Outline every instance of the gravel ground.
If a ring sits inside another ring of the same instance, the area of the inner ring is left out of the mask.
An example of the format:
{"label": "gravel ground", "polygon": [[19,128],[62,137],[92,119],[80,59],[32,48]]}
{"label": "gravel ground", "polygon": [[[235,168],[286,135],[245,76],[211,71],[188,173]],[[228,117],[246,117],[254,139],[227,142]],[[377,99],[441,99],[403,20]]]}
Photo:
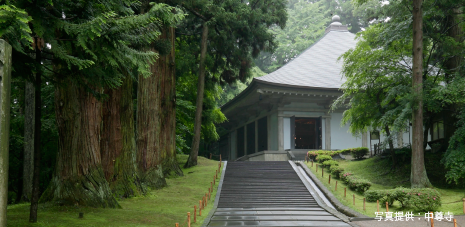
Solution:
{"label": "gravel ground", "polygon": [[[419,221],[417,216],[414,221],[393,221],[384,221],[384,219],[380,221],[376,220],[372,221],[356,221],[350,222],[362,227],[394,227],[392,226],[399,227],[430,227],[431,223],[426,221],[425,218],[421,218]],[[438,221],[439,220],[434,220],[434,227],[454,227],[453,223],[446,220]],[[461,216],[457,216],[453,217],[457,220],[457,227],[465,227],[465,215],[459,215]]]}

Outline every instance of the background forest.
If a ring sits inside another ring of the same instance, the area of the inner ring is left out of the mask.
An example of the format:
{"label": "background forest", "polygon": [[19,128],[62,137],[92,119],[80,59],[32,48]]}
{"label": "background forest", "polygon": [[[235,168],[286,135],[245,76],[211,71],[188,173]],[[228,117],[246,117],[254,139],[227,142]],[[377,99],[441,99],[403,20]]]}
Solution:
{"label": "background forest", "polygon": [[[215,151],[214,144],[225,132],[217,125],[227,120],[221,111],[221,106],[245,89],[253,78],[272,72],[290,61],[322,37],[333,15],[339,15],[351,32],[359,34],[360,42],[357,50],[347,54],[344,60],[346,76],[359,75],[364,69],[376,71],[373,66],[412,55],[411,11],[408,1],[356,1],[256,0],[244,2],[235,0],[161,1],[95,1],[33,0],[0,1],[0,36],[10,42],[14,49],[13,56],[9,185],[9,203],[29,202],[35,198],[56,203],[101,207],[119,207],[115,198],[129,197],[142,194],[151,188],[159,188],[166,185],[164,178],[183,174],[175,159],[176,154],[191,154],[184,167],[196,165],[196,156],[206,156]],[[424,29],[425,101],[425,125],[437,114],[449,109],[452,128],[443,149],[443,171],[450,183],[465,178],[465,127],[463,62],[463,1],[430,1],[424,2]],[[383,91],[387,99],[376,101],[383,113],[376,115],[381,125],[397,126],[412,116],[409,110],[415,98],[408,94],[410,67],[404,67],[402,80]],[[352,127],[355,134],[374,122],[366,121]],[[362,109],[354,109],[345,115],[347,122],[357,122],[350,116],[356,116]],[[351,81],[358,84],[351,93],[359,92],[366,81]],[[431,67],[435,67],[437,75],[427,73]],[[372,54],[373,58],[367,60],[366,53]],[[390,72],[400,69],[389,66]],[[367,78],[371,71],[364,71]]]}

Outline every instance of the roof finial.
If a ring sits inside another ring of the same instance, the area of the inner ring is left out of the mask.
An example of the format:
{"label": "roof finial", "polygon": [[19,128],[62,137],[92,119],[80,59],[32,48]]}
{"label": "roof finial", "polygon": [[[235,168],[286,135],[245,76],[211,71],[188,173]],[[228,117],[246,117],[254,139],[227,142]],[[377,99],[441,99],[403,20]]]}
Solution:
{"label": "roof finial", "polygon": [[340,22],[340,17],[338,15],[334,15],[332,18],[332,22],[331,25],[342,25]]}

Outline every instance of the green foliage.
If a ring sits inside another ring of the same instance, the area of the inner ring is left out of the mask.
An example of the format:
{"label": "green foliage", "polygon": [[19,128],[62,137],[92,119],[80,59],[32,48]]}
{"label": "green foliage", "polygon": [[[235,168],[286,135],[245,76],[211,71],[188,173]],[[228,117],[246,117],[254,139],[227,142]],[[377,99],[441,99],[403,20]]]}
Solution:
{"label": "green foliage", "polygon": [[457,123],[457,129],[454,134],[450,139],[448,148],[441,161],[445,166],[449,170],[446,175],[446,178],[449,183],[455,182],[457,185],[460,179],[465,179],[465,151],[464,153],[465,147],[465,108],[462,109],[458,117],[459,119]]}
{"label": "green foliage", "polygon": [[368,148],[362,147],[358,147],[360,148],[352,148],[351,147],[350,152],[353,158],[357,159],[361,159],[366,155],[367,155],[369,151]]}
{"label": "green foliage", "polygon": [[234,82],[230,84],[226,84],[222,86],[223,92],[220,96],[217,101],[217,104],[219,107],[225,104],[246,89],[249,84],[251,83],[253,78],[263,76],[267,74],[262,71],[256,66],[255,66],[251,68],[251,77],[244,82],[239,81],[239,80]]}
{"label": "green foliage", "polygon": [[338,154],[343,153],[343,150],[336,151],[326,150],[315,150],[313,151],[309,151],[307,154],[310,158],[314,160],[316,156],[321,155],[328,155],[332,157],[333,156]]}
{"label": "green foliage", "polygon": [[340,164],[335,160],[328,160],[323,162],[322,161],[322,165],[328,168],[329,169],[331,169],[329,168],[333,166],[337,166]]}
{"label": "green foliage", "polygon": [[367,202],[375,202],[383,197],[383,192],[388,190],[366,190],[368,191],[364,192],[364,197],[365,197]]}
{"label": "green foliage", "polygon": [[410,207],[415,208],[418,210],[425,211],[433,211],[438,209],[441,205],[441,198],[439,192],[434,189],[426,188],[419,189],[417,188],[415,189],[410,189],[407,193],[406,200],[404,203],[406,207]]}
{"label": "green foliage", "polygon": [[328,155],[320,155],[316,156],[316,161],[320,162],[318,163],[323,163],[325,161],[332,160],[332,157]]}
{"label": "green foliage", "polygon": [[0,5],[0,38],[7,40],[12,47],[20,52],[24,52],[24,47],[28,46],[30,48],[32,47],[31,44],[33,41],[31,34],[32,32],[28,25],[28,24],[32,19],[25,10],[17,8],[16,6],[12,5],[7,1],[8,4]]}
{"label": "green foliage", "polygon": [[330,172],[336,176],[338,178],[340,178],[340,175],[343,171],[344,173],[344,168],[337,165],[332,165],[329,170],[330,170]]}
{"label": "green foliage", "polygon": [[354,174],[350,172],[340,172],[339,177],[343,182],[347,184],[348,182],[348,177]]}
{"label": "green foliage", "polygon": [[368,202],[375,202],[379,200],[381,204],[385,204],[387,201],[390,206],[396,201],[399,201],[403,207],[412,208],[418,211],[433,211],[441,206],[441,197],[438,191],[434,189],[427,188],[419,189],[412,189],[408,188],[398,187],[398,188],[386,190],[367,190],[364,194]]}
{"label": "green foliage", "polygon": [[289,17],[285,28],[281,29],[275,26],[270,29],[275,36],[278,46],[274,52],[267,50],[261,53],[259,57],[255,60],[256,65],[262,69],[265,73],[270,73],[281,67],[296,57],[320,39],[324,34],[326,28],[331,22],[332,15],[339,15],[343,24],[348,26],[350,32],[355,33],[359,32],[361,28],[368,25],[368,21],[356,14],[362,12],[369,17],[372,15],[367,13],[371,11],[375,4],[370,4],[369,8],[364,6],[354,7],[350,0],[334,1],[324,1],[320,0],[314,1],[306,1],[290,0],[287,5],[287,9]]}
{"label": "green foliage", "polygon": [[367,180],[352,174],[350,175],[348,175],[344,178],[346,183],[350,189],[358,192],[362,193],[366,191],[371,187],[371,183]]}

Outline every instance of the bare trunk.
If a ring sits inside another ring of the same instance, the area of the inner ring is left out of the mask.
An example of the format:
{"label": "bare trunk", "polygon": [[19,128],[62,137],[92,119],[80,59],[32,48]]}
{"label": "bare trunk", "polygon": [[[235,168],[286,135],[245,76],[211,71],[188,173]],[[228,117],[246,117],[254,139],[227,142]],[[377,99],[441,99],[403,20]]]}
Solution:
{"label": "bare trunk", "polygon": [[121,86],[117,89],[107,90],[105,93],[109,95],[109,100],[103,103],[103,123],[101,137],[101,149],[102,165],[106,180],[109,182],[111,189],[116,198],[136,196],[144,192],[140,182],[136,168],[136,156],[135,137],[133,112],[132,91],[133,86],[131,76],[126,76]]}
{"label": "bare trunk", "polygon": [[25,88],[25,93],[24,130],[24,144],[23,167],[23,180],[21,201],[27,202],[31,202],[32,192],[33,177],[34,155],[34,139],[35,105],[35,94],[34,85],[32,82],[26,81]]}
{"label": "bare trunk", "polygon": [[173,173],[179,176],[184,175],[176,159],[176,111],[175,113],[176,106],[176,96],[175,53],[175,35],[173,26],[165,29],[160,39],[166,39],[170,41],[171,45],[171,50],[169,54],[160,57],[157,61],[159,68],[160,85],[159,96],[161,100],[160,105],[161,114],[160,115],[160,125],[161,129],[159,134],[160,146],[162,158],[163,175],[169,175]]}
{"label": "bare trunk", "polygon": [[410,179],[412,188],[417,188],[430,187],[431,185],[426,172],[424,162],[423,135],[423,112],[422,89],[422,84],[423,64],[422,60],[423,46],[422,23],[422,0],[413,0],[413,78],[412,83],[414,95],[417,100],[417,107],[413,109],[412,130],[412,152],[411,175]]}
{"label": "bare trunk", "polygon": [[190,155],[184,167],[186,168],[191,167],[197,165],[197,160],[199,148],[200,138],[202,119],[201,120],[202,114],[203,98],[204,94],[205,72],[205,62],[207,45],[208,35],[208,27],[205,21],[202,30],[201,45],[201,49],[199,69],[199,74],[197,94],[196,105],[196,109],[194,127],[194,133],[193,138]]}
{"label": "bare trunk", "polygon": [[[392,168],[395,169],[396,167],[397,162],[396,160],[394,148],[393,141],[392,139],[389,139],[388,142],[391,155],[392,159]],[[389,137],[391,135],[389,127],[386,125],[385,127],[386,135]]]}
{"label": "bare trunk", "polygon": [[102,106],[100,102],[83,88],[70,79],[63,79],[56,90],[55,95],[55,107],[59,140],[56,169],[48,188],[44,193],[41,199],[43,201],[51,201],[57,204],[97,207],[103,207],[116,208],[120,206],[112,195],[108,182],[107,182],[102,168],[100,148],[101,117]]}
{"label": "bare trunk", "polygon": [[40,178],[40,170],[41,132],[41,87],[42,81],[41,64],[42,62],[40,49],[36,47],[35,50],[35,61],[36,69],[35,82],[34,113],[34,138],[33,159],[34,161],[33,174],[32,193],[30,211],[30,216],[29,221],[34,223],[37,222],[37,215],[38,205],[40,193],[40,186],[39,182]]}
{"label": "bare trunk", "polygon": [[0,39],[0,59],[2,59],[0,66],[0,227],[7,227],[7,211],[8,189],[9,152],[9,142],[10,123],[11,81],[12,55],[12,47],[4,40]]}

